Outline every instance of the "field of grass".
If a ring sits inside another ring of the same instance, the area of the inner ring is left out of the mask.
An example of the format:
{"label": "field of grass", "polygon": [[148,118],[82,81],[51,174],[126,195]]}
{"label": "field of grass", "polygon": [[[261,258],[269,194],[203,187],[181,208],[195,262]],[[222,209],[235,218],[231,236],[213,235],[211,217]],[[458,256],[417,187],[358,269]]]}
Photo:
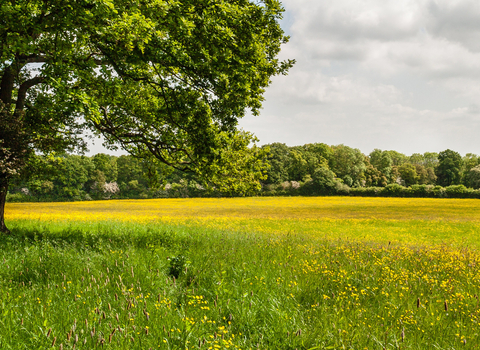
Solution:
{"label": "field of grass", "polygon": [[480,239],[480,201],[464,199],[322,198],[282,198],[133,200],[100,202],[7,204],[7,223],[14,234],[0,239],[0,349],[358,349],[475,349],[480,347]]}

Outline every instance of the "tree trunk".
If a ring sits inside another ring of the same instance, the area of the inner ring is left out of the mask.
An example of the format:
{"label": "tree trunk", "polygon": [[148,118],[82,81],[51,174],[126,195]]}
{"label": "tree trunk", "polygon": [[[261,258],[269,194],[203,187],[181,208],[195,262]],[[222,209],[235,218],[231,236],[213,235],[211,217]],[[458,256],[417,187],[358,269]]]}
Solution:
{"label": "tree trunk", "polygon": [[5,69],[2,77],[0,81],[0,100],[6,105],[11,105],[14,83],[14,81],[15,75],[13,74],[11,66]]}
{"label": "tree trunk", "polygon": [[8,180],[6,179],[0,179],[0,233],[9,234],[10,232],[6,226],[4,220],[4,212],[8,187]]}

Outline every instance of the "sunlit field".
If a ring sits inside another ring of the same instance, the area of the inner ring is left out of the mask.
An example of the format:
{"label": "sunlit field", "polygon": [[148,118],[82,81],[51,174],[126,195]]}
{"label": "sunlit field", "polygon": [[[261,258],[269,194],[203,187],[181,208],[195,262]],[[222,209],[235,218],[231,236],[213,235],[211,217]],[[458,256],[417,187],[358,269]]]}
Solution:
{"label": "sunlit field", "polygon": [[464,199],[419,199],[312,197],[135,200],[67,203],[27,203],[6,205],[7,222],[13,233],[0,241],[1,326],[0,349],[7,349],[299,349],[475,349],[480,347],[480,270],[480,201]]}
{"label": "sunlit field", "polygon": [[156,226],[175,225],[194,227],[204,230],[209,228],[235,232],[273,234],[300,234],[315,239],[341,239],[378,242],[397,242],[416,246],[421,245],[441,244],[461,248],[480,248],[480,240],[478,236],[480,225],[480,201],[475,199],[364,198],[332,197],[269,197],[265,198],[196,199],[124,200],[61,203],[12,203],[7,205],[7,218],[13,222],[32,221],[41,225],[55,223],[71,224],[76,223],[114,222],[147,224]]}

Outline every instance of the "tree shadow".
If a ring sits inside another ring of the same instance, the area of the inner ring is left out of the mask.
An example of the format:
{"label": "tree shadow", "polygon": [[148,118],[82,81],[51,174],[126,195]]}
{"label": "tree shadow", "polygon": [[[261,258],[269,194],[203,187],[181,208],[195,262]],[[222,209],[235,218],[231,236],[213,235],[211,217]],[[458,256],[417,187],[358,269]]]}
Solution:
{"label": "tree shadow", "polygon": [[58,229],[50,229],[45,226],[40,226],[35,228],[18,226],[11,228],[11,234],[5,235],[0,240],[0,250],[7,248],[21,248],[27,245],[35,245],[47,243],[55,247],[63,247],[68,246],[91,250],[102,249],[110,249],[145,248],[159,247],[172,248],[179,247],[188,248],[192,243],[191,237],[179,233],[172,229],[156,228],[149,227],[144,230],[140,231],[134,228],[123,228],[120,230],[116,230],[107,226],[97,228],[94,230],[84,229],[77,227],[67,227]]}
{"label": "tree shadow", "polygon": [[11,227],[11,234],[3,236],[0,240],[0,283],[9,288],[22,289],[26,291],[40,287],[42,289],[49,285],[61,289],[68,279],[65,275],[83,276],[92,275],[101,275],[108,265],[111,273],[121,274],[124,266],[148,265],[157,269],[167,264],[165,257],[169,254],[175,254],[190,247],[191,243],[183,236],[172,230],[158,229],[149,228],[142,231],[131,229],[127,229],[120,231],[105,229],[92,231],[69,227],[52,229],[45,227],[32,228],[27,226]]}

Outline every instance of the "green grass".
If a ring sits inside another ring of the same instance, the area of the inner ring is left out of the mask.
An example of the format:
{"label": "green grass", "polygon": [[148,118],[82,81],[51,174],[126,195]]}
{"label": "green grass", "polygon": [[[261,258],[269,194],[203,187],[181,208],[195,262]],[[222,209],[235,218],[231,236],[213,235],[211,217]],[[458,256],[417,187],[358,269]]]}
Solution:
{"label": "green grass", "polygon": [[[337,234],[334,239],[302,233],[278,234],[235,232],[229,229],[174,225],[103,222],[89,224],[70,222],[44,223],[18,220],[9,222],[13,234],[0,241],[0,262],[1,308],[0,349],[7,349],[207,349],[211,348],[276,349],[476,349],[479,342],[480,256],[476,250],[446,246],[369,240],[346,239]],[[400,230],[405,222],[389,222],[393,230]],[[349,230],[347,220],[337,230]]]}

